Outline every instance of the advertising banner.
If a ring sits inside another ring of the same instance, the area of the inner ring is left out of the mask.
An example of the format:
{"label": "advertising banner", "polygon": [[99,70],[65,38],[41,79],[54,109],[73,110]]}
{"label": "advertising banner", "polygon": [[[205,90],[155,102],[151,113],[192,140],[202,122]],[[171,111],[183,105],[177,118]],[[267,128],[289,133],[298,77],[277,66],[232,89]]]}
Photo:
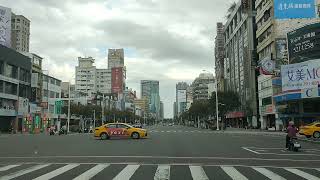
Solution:
{"label": "advertising banner", "polygon": [[28,113],[29,107],[29,100],[26,98],[19,97],[18,111],[18,115],[23,115]]}
{"label": "advertising banner", "polygon": [[4,7],[0,6],[0,44],[10,48],[11,46],[11,9]]}
{"label": "advertising banner", "polygon": [[316,17],[315,6],[315,0],[274,0],[274,15],[276,19],[286,19],[305,18],[314,18]]}
{"label": "advertising banner", "polygon": [[282,60],[286,58],[287,56],[287,42],[286,38],[277,38],[276,40],[275,38],[276,50],[276,59]]}
{"label": "advertising banner", "polygon": [[282,91],[296,90],[300,89],[317,88],[320,81],[320,59],[316,59],[318,60],[312,60],[300,63],[285,65],[281,66]]}
{"label": "advertising banner", "polygon": [[306,61],[308,60],[320,58],[320,23],[316,23],[314,24],[308,25],[288,33],[287,35],[288,39],[288,50],[290,61],[290,63],[296,63]]}
{"label": "advertising banner", "polygon": [[114,67],[116,68],[112,68],[112,78],[111,76],[112,82],[112,93],[122,93],[123,91],[123,68],[121,67]]}

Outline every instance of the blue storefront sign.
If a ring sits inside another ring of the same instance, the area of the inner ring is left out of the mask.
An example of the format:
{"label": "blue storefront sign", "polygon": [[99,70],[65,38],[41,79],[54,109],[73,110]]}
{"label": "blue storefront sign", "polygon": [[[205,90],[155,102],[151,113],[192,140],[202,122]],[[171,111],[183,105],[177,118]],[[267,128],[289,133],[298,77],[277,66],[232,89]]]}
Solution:
{"label": "blue storefront sign", "polygon": [[316,17],[315,6],[315,0],[298,0],[300,1],[294,0],[274,0],[274,14],[276,19],[286,19],[305,18],[314,18]]}

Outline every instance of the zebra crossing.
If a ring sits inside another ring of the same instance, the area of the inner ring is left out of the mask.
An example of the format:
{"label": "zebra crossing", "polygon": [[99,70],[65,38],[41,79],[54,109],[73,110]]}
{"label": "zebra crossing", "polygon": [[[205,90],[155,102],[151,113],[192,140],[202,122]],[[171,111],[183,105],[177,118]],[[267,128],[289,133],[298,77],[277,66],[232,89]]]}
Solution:
{"label": "zebra crossing", "polygon": [[204,180],[215,179],[228,179],[237,180],[260,179],[282,180],[289,179],[297,179],[320,180],[320,168],[287,167],[235,166],[224,165],[220,166],[214,165],[206,165],[192,164],[188,165],[184,164],[125,164],[117,163],[119,164],[97,163],[71,163],[67,164],[61,163],[57,163],[33,164],[27,163],[25,164],[16,164],[0,165],[0,180],[21,179],[32,179],[36,180],[55,179],[71,179],[75,180],[98,179],[129,180],[133,179],[146,180],[152,179],[157,180],[182,179]]}

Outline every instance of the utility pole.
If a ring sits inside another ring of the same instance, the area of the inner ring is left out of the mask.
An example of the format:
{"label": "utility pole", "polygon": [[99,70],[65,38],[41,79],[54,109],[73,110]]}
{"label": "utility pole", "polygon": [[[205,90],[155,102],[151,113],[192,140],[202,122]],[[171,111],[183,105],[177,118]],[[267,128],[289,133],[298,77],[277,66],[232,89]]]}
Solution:
{"label": "utility pole", "polygon": [[95,129],[95,124],[96,120],[95,113],[95,108],[93,111],[94,115],[93,113],[93,118],[94,122],[93,129]]}
{"label": "utility pole", "polygon": [[68,111],[67,126],[67,133],[69,133],[70,127],[70,106],[71,102],[69,101],[71,101],[70,98],[71,100],[70,93],[70,87],[71,83],[69,80],[68,94]]}
{"label": "utility pole", "polygon": [[198,128],[200,128],[200,124],[199,115],[198,118]]}
{"label": "utility pole", "polygon": [[101,115],[102,119],[102,124],[104,124],[105,117],[104,112],[105,102],[105,98],[103,93],[102,102],[102,107],[101,105],[102,111],[102,117]]}
{"label": "utility pole", "polygon": [[116,119],[115,118],[115,113],[114,116],[114,124],[115,122]]}

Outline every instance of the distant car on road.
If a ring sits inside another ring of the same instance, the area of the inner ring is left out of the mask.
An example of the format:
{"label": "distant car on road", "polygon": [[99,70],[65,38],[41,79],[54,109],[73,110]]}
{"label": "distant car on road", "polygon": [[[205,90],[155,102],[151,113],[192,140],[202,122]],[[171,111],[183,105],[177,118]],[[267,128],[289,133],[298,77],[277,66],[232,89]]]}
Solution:
{"label": "distant car on road", "polygon": [[138,128],[142,128],[142,124],[136,124],[132,125],[133,127]]}
{"label": "distant car on road", "polygon": [[94,137],[99,137],[104,140],[113,137],[130,138],[137,139],[142,138],[147,136],[147,129],[137,128],[125,123],[109,123],[107,124],[106,124],[96,128],[94,132]]}
{"label": "distant car on road", "polygon": [[299,133],[300,135],[304,135],[308,138],[310,138],[312,136],[315,138],[320,138],[320,122],[315,122],[304,126],[301,126],[299,129]]}

